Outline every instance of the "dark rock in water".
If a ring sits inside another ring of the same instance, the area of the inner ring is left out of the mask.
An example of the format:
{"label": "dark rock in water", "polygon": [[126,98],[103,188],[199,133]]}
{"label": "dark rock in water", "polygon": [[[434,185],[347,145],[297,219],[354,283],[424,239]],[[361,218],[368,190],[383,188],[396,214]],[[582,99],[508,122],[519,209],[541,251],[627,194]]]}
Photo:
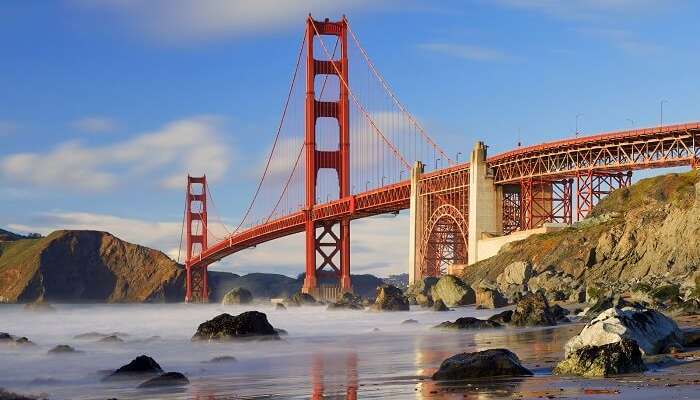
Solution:
{"label": "dark rock in water", "polygon": [[248,304],[253,301],[253,296],[251,292],[244,288],[239,287],[232,290],[225,294],[222,301],[222,305],[233,305]]}
{"label": "dark rock in water", "polygon": [[279,335],[273,326],[269,323],[265,314],[257,311],[249,311],[235,316],[224,313],[210,320],[200,324],[192,340],[224,340],[247,339],[279,339]]}
{"label": "dark rock in water", "polygon": [[285,305],[281,303],[276,303],[275,308],[277,310],[285,310],[287,309]]}
{"label": "dark rock in water", "polygon": [[30,341],[27,337],[21,337],[15,340],[15,344],[20,345],[34,345],[34,343]]}
{"label": "dark rock in water", "polygon": [[420,323],[416,320],[412,319],[408,319],[403,321],[402,320],[401,324],[415,324]]}
{"label": "dark rock in water", "polygon": [[78,351],[72,347],[68,345],[58,345],[48,351],[49,354],[71,354],[80,353],[80,351]]}
{"label": "dark rock in water", "polygon": [[476,300],[476,306],[482,308],[491,309],[504,307],[509,303],[506,299],[498,290],[494,289],[481,288],[477,288],[475,292]]}
{"label": "dark rock in water", "polygon": [[275,332],[279,335],[281,336],[285,336],[289,334],[288,333],[285,329],[278,328],[274,328]]}
{"label": "dark rock in water", "polygon": [[110,335],[104,337],[99,340],[98,341],[98,342],[103,343],[122,343],[125,341],[116,335]]}
{"label": "dark rock in water", "polygon": [[45,400],[45,398],[43,397],[37,397],[22,395],[17,393],[11,392],[9,392],[1,388],[0,389],[0,400]]}
{"label": "dark rock in water", "polygon": [[533,375],[531,371],[522,366],[517,355],[506,349],[492,349],[483,351],[471,353],[463,353],[455,355],[443,361],[439,369],[431,378],[435,380],[463,380],[472,378],[476,378],[500,376],[529,376]]}
{"label": "dark rock in water", "polygon": [[337,302],[329,304],[327,308],[329,310],[337,310],[341,309],[352,310],[363,310],[364,308],[362,304],[362,298],[352,293],[347,292],[343,294]]}
{"label": "dark rock in water", "polygon": [[159,364],[153,359],[145,355],[140,355],[129,363],[121,367],[108,376],[103,379],[105,381],[122,379],[126,379],[162,373],[163,371]]}
{"label": "dark rock in water", "polygon": [[441,312],[446,311],[450,311],[450,310],[441,299],[437,299],[439,300],[434,301],[432,306],[432,310],[435,311]]}
{"label": "dark rock in water", "polygon": [[410,307],[408,300],[401,290],[394,286],[390,285],[383,285],[377,288],[376,299],[372,308],[377,311],[409,311]]}
{"label": "dark rock in water", "polygon": [[231,356],[219,356],[211,359],[211,360],[205,362],[212,363],[223,363],[236,362],[237,360],[235,357]]}
{"label": "dark rock in water", "polygon": [[512,310],[507,310],[500,313],[494,315],[488,318],[489,321],[496,322],[500,324],[503,324],[510,323],[512,318],[513,312]]}
{"label": "dark rock in water", "polygon": [[517,303],[511,319],[511,324],[518,326],[553,326],[557,324],[555,316],[551,312],[547,299],[541,291],[534,293],[529,293],[525,296]]}
{"label": "dark rock in water", "polygon": [[431,307],[433,303],[431,292],[433,286],[438,282],[439,278],[435,277],[426,277],[421,280],[417,281],[409,286],[406,291],[406,295],[407,295],[409,299],[413,299],[417,305],[424,307]]}
{"label": "dark rock in water", "polygon": [[139,385],[139,388],[152,388],[161,387],[184,386],[189,385],[189,380],[182,373],[176,372],[168,372],[146,381]]}
{"label": "dark rock in water", "polygon": [[621,341],[600,346],[585,346],[574,351],[568,354],[566,358],[557,364],[552,372],[557,375],[574,375],[588,377],[606,377],[612,375],[642,372],[646,370],[639,347],[635,341],[627,339],[622,339]]}
{"label": "dark rock in water", "polygon": [[91,340],[102,339],[111,336],[126,337],[130,335],[122,332],[102,333],[93,331],[85,333],[76,335],[72,338],[80,340]]}
{"label": "dark rock in water", "polygon": [[13,339],[11,335],[7,333],[3,332],[0,332],[0,343],[4,341],[12,341]]}
{"label": "dark rock in water", "polygon": [[635,303],[631,303],[625,300],[618,295],[613,296],[603,296],[599,297],[594,305],[590,307],[586,310],[582,320],[587,321],[595,319],[598,315],[607,310],[611,308],[616,308],[631,307],[640,309],[644,308],[641,304]]}
{"label": "dark rock in water", "polygon": [[312,295],[306,293],[298,292],[284,302],[287,304],[285,305],[290,306],[317,305],[318,304],[316,300]]}
{"label": "dark rock in water", "polygon": [[461,317],[453,322],[450,321],[446,321],[434,327],[436,328],[457,329],[490,329],[503,327],[498,323],[493,321],[485,320],[481,320],[476,318],[470,317]]}
{"label": "dark rock in water", "polygon": [[550,306],[550,313],[553,315],[557,322],[561,322],[563,323],[570,322],[570,321],[567,316],[570,314],[570,311],[564,308],[557,304]]}

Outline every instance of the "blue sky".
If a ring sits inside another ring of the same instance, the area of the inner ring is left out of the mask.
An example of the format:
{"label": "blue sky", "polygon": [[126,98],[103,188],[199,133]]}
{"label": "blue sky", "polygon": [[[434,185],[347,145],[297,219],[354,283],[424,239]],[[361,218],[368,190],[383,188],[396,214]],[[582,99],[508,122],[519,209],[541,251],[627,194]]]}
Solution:
{"label": "blue sky", "polygon": [[[319,1],[69,0],[65,1],[5,1],[0,6],[0,181],[0,227],[46,233],[59,228],[93,228],[111,231],[126,239],[176,254],[182,213],[183,181],[186,173],[208,173],[219,213],[232,225],[238,219],[256,182],[254,178],[273,137],[307,13],[334,19],[345,13],[370,56],[401,99],[442,147],[467,155],[476,139],[487,141],[493,153],[511,148],[517,141],[518,130],[525,145],[571,136],[579,113],[579,128],[584,134],[658,124],[662,98],[665,123],[700,120],[700,95],[697,73],[700,57],[699,3],[690,1],[620,0],[523,0],[407,1],[357,0]],[[353,271],[384,275],[405,270],[407,235],[405,215],[353,223]],[[236,255],[216,268],[238,272],[267,271],[294,275],[302,270],[302,250],[297,237]]]}

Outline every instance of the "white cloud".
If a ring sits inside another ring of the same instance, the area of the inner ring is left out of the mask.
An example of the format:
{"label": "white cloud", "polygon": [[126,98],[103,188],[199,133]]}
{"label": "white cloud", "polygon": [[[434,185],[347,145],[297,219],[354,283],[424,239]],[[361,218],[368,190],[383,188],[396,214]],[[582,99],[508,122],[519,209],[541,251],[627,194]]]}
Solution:
{"label": "white cloud", "polygon": [[76,120],[71,123],[71,126],[81,131],[91,133],[103,133],[113,131],[117,126],[116,122],[112,119],[107,117],[97,116],[90,116],[82,118]]}
{"label": "white cloud", "polygon": [[104,0],[100,2],[85,0],[77,0],[76,3],[84,7],[116,11],[124,16],[133,27],[150,37],[162,41],[176,44],[224,37],[249,36],[253,34],[265,34],[286,29],[293,26],[302,27],[306,16],[311,13],[319,18],[328,16],[338,18],[343,12],[347,13],[367,8],[374,10],[380,9],[387,4],[396,2],[391,0],[284,0],[153,0],[149,1],[131,0]]}
{"label": "white cloud", "polygon": [[231,153],[222,138],[219,119],[212,117],[196,117],[169,123],[157,131],[145,133],[121,142],[100,146],[86,146],[77,141],[66,142],[45,153],[20,153],[8,155],[0,160],[0,175],[5,181],[44,187],[59,187],[95,191],[105,191],[136,177],[149,177],[167,188],[183,188],[186,174],[199,175],[206,173],[208,178],[213,181],[223,176],[229,164]]}
{"label": "white cloud", "polygon": [[458,58],[474,61],[488,62],[499,61],[509,61],[514,59],[513,57],[499,50],[478,46],[447,43],[426,43],[417,45],[419,49]]}

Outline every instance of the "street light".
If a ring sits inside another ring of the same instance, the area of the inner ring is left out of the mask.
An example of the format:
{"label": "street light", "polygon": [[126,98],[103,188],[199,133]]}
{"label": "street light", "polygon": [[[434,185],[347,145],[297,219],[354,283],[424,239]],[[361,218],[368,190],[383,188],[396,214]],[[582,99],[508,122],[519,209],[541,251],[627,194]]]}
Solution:
{"label": "street light", "polygon": [[463,153],[461,152],[457,152],[456,157],[456,161],[458,164],[459,160],[459,156]]}
{"label": "street light", "polygon": [[662,129],[663,125],[663,105],[669,101],[667,100],[661,100],[660,103],[660,126]]}
{"label": "street light", "polygon": [[632,127],[633,129],[635,125],[635,124],[634,120],[630,118],[626,118],[626,120],[630,122]]}
{"label": "street light", "polygon": [[366,183],[366,191],[368,191],[368,187],[371,181],[368,180]]}
{"label": "street light", "polygon": [[441,161],[441,158],[436,158],[435,161],[435,170],[439,169],[438,168],[438,161]]}
{"label": "street light", "polygon": [[385,178],[387,178],[386,176],[382,176],[381,182],[381,186],[384,186]]}
{"label": "street light", "polygon": [[576,119],[575,127],[576,125],[575,132],[575,136],[577,136],[579,135],[579,131],[578,126],[579,117],[583,116],[583,114],[577,114],[575,119]]}
{"label": "street light", "polygon": [[403,170],[401,170],[400,173],[399,177],[399,181],[403,180],[402,179],[402,176],[405,171]]}

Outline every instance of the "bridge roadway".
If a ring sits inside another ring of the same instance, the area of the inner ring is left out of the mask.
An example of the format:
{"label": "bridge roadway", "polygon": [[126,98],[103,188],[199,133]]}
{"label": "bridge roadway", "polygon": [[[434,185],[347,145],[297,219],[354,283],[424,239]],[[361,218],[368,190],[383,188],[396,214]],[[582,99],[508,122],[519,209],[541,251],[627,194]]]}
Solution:
{"label": "bridge roadway", "polygon": [[[485,163],[493,171],[494,185],[519,183],[524,178],[546,177],[551,178],[571,178],[585,172],[614,172],[688,165],[697,167],[700,159],[700,123],[683,124],[652,128],[607,133],[551,142],[519,148],[487,158]],[[306,219],[310,217],[315,221],[337,221],[341,216],[356,219],[403,210],[410,208],[411,180],[407,179],[384,187],[315,206],[312,210],[302,210],[235,233],[205,249],[201,254],[195,255],[188,261],[192,267],[207,265],[239,251],[282,237],[303,232]],[[470,162],[465,162],[420,175],[421,182],[456,174],[469,177]]]}

